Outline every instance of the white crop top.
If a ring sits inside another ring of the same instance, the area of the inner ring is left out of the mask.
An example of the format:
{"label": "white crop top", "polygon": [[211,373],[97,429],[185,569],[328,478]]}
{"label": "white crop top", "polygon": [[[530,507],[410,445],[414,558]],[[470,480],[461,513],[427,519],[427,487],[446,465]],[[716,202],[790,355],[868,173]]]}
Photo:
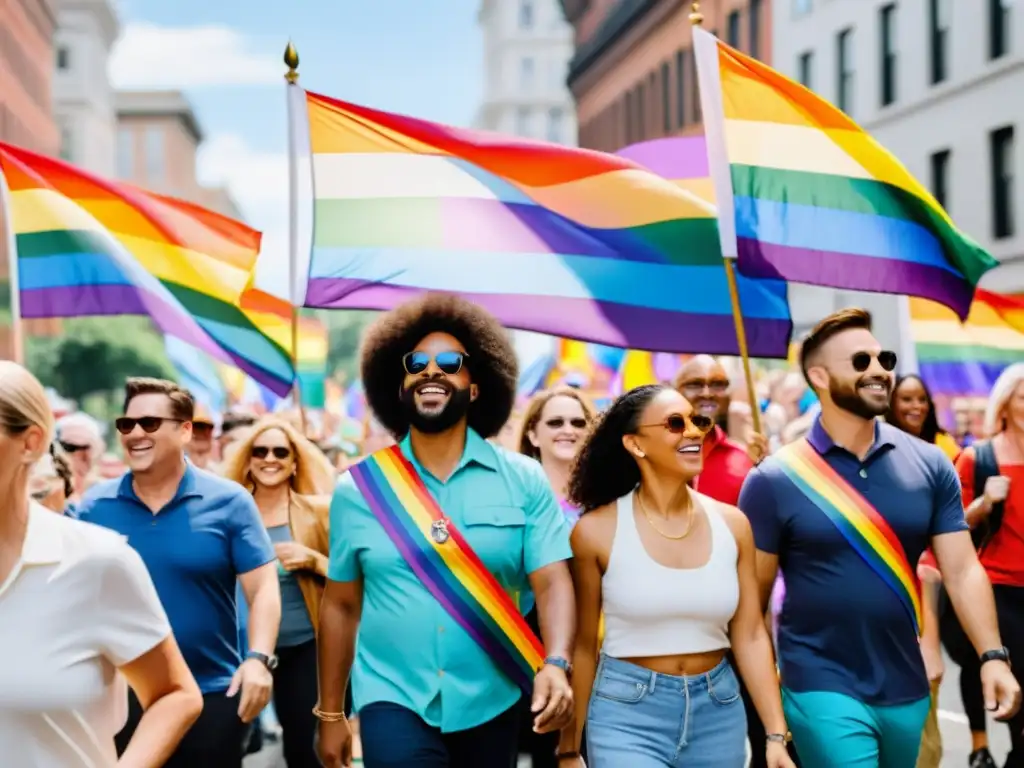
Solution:
{"label": "white crop top", "polygon": [[634,496],[632,491],[617,501],[617,526],[607,569],[601,580],[605,630],[602,652],[612,657],[621,658],[696,654],[730,647],[728,627],[739,602],[738,549],[734,536],[722,516],[716,501],[701,494],[697,494],[709,521],[711,532],[711,554],[706,564],[698,568],[676,569],[659,564],[649,556],[641,541],[634,516]]}

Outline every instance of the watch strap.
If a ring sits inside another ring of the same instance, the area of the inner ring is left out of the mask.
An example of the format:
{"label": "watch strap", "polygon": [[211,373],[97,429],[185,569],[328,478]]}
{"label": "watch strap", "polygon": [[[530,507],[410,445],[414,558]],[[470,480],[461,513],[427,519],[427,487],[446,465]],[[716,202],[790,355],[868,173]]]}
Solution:
{"label": "watch strap", "polygon": [[979,656],[979,663],[982,665],[990,661],[1002,661],[1008,664],[1010,663],[1010,658],[1008,650],[1005,646],[998,649],[994,649],[986,651]]}
{"label": "watch strap", "polygon": [[273,671],[277,665],[277,660],[276,656],[269,656],[260,652],[251,650],[247,653],[246,660],[251,659],[256,660],[263,664],[268,670]]}
{"label": "watch strap", "polygon": [[549,656],[544,659],[544,664],[554,666],[564,671],[567,675],[571,673],[572,665],[568,659],[560,656]]}

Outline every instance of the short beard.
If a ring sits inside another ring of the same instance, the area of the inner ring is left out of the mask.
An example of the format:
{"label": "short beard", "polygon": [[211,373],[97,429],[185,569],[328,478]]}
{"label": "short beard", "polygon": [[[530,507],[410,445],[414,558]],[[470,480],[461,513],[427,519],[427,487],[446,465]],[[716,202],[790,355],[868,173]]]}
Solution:
{"label": "short beard", "polygon": [[[888,409],[888,401],[876,406],[864,400],[860,395],[858,390],[859,380],[850,384],[840,383],[834,378],[829,381],[829,393],[832,400],[839,408],[866,420],[871,420],[886,413]],[[879,382],[885,384],[889,389],[891,396],[891,388],[888,382]]]}
{"label": "short beard", "polygon": [[468,388],[457,388],[449,386],[450,393],[448,402],[442,410],[433,414],[425,414],[419,411],[415,402],[415,386],[402,390],[401,401],[406,418],[413,429],[425,434],[436,434],[444,432],[457,425],[467,415],[471,402],[470,392]]}

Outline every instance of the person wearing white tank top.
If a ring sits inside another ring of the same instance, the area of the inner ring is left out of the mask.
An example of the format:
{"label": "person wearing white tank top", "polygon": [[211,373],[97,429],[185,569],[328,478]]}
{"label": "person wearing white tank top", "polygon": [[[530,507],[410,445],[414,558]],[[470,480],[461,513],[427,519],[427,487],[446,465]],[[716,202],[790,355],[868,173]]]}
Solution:
{"label": "person wearing white tank top", "polygon": [[[584,510],[571,536],[577,611],[577,633],[572,680],[576,704],[575,719],[560,733],[559,768],[581,768],[580,741],[585,721],[589,768],[743,768],[746,762],[746,717],[736,674],[726,655],[730,649],[768,733],[765,752],[769,768],[795,768],[785,748],[788,737],[770,639],[762,617],[754,564],[755,551],[749,523],[740,511],[689,489],[688,482],[702,470],[701,442],[712,425],[678,391],[664,385],[649,385],[627,392],[613,403],[582,446],[569,486],[569,498]],[[605,630],[602,647],[598,629],[603,612]]]}

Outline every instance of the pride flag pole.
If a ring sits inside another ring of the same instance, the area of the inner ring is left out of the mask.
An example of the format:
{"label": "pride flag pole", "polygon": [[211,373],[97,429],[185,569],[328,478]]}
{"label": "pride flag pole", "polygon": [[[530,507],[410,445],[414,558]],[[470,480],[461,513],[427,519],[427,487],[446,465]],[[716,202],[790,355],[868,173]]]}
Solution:
{"label": "pride flag pole", "polygon": [[3,221],[3,227],[7,246],[8,274],[8,282],[10,294],[12,357],[13,361],[24,366],[24,336],[20,302],[20,288],[17,245],[13,223],[13,215],[10,192],[4,174],[0,170],[0,215]]}
{"label": "pride flag pole", "polygon": [[288,115],[289,148],[289,299],[291,306],[291,355],[294,375],[293,386],[293,398],[299,411],[302,430],[305,437],[307,427],[306,414],[302,399],[301,386],[299,375],[299,309],[301,302],[297,293],[298,253],[299,249],[298,226],[299,213],[297,128],[293,119],[294,108],[292,94],[297,89],[299,57],[294,45],[289,41],[285,50],[283,60],[288,69],[285,75],[288,95],[287,103]]}
{"label": "pride flag pole", "polygon": [[[735,255],[723,253],[723,258],[739,354],[741,359],[751,410],[753,431],[761,434],[760,406],[753,380],[749,356],[749,352],[734,265]],[[700,2],[692,2],[689,20],[692,27],[700,27],[705,19],[700,11]],[[708,110],[703,110],[705,115],[705,132],[710,149],[712,139],[711,133],[707,131],[706,115]],[[722,226],[720,201],[718,199],[719,193],[716,187],[716,204],[719,208],[719,226]],[[724,136],[720,135],[714,137],[716,141],[724,141]],[[704,89],[698,81],[703,103]]]}

